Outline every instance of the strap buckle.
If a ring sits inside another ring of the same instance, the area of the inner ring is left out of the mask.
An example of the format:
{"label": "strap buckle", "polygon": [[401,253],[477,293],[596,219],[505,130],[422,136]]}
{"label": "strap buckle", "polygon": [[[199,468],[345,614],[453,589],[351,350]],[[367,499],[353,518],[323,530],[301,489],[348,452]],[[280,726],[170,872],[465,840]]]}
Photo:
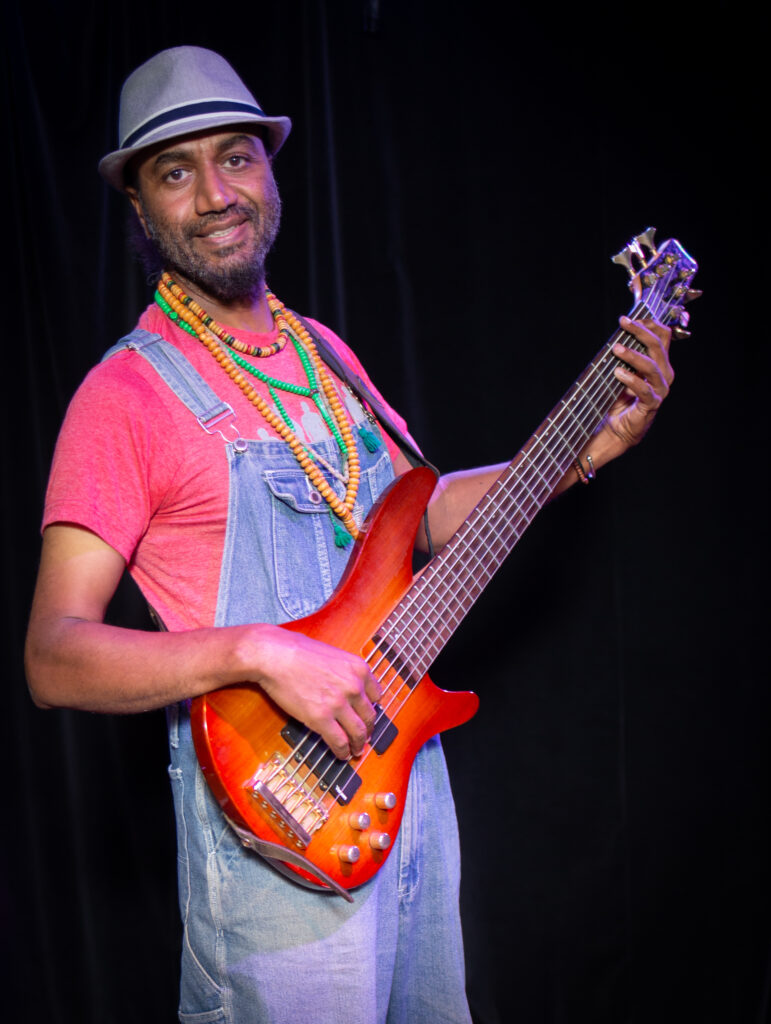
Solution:
{"label": "strap buckle", "polygon": [[[197,417],[197,421],[204,431],[210,434],[218,433],[226,443],[232,443],[236,451],[246,451],[246,443],[241,436],[234,422],[225,423],[229,418],[236,419],[236,415],[230,404],[221,402]],[[224,430],[231,429],[234,436],[227,436]]]}

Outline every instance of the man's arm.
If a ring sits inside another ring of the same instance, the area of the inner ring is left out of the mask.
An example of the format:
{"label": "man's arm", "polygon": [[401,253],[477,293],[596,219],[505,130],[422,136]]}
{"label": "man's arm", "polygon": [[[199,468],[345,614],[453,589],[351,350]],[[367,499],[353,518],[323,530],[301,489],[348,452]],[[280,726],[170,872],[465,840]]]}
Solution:
{"label": "man's arm", "polygon": [[[634,374],[619,365],[614,374],[626,387],[626,391],[612,407],[599,429],[579,453],[585,467],[588,454],[595,468],[600,468],[640,442],[647,431],[669,390],[674,377],[668,354],[672,331],[652,320],[634,321],[621,317],[621,326],[646,346],[646,355],[616,344],[613,352],[636,370]],[[452,537],[508,464],[504,463],[445,475],[441,477],[429,503],[429,523],[435,548],[439,549]],[[577,481],[575,470],[570,470],[559,483],[553,494],[562,493]],[[417,540],[419,548],[425,551],[428,545],[421,525]],[[410,468],[402,455],[395,466],[397,473],[405,472]]]}
{"label": "man's arm", "polygon": [[237,682],[254,681],[288,713],[319,733],[338,757],[360,752],[374,725],[374,705],[382,691],[362,659],[299,634],[266,624],[160,633],[132,630],[106,625],[102,620],[125,566],[122,556],[92,532],[70,524],[55,524],[45,529],[40,567],[27,638],[25,662],[31,694],[39,707],[64,707],[101,712],[132,713],[160,707]]}

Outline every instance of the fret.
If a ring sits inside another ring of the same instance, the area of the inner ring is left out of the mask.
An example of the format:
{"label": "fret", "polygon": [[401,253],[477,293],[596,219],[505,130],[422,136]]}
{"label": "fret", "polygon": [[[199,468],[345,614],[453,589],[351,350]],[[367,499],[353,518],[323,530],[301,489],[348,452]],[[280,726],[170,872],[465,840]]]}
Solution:
{"label": "fret", "polygon": [[[619,340],[628,348],[644,352],[644,345],[619,328],[598,353],[454,535],[424,571],[384,623],[380,633],[421,672],[425,672],[539,512],[543,508],[580,451],[625,388],[613,372],[619,361],[611,349]],[[639,301],[629,314],[632,319],[654,315],[648,305]],[[658,310],[659,319],[666,320],[666,310]]]}

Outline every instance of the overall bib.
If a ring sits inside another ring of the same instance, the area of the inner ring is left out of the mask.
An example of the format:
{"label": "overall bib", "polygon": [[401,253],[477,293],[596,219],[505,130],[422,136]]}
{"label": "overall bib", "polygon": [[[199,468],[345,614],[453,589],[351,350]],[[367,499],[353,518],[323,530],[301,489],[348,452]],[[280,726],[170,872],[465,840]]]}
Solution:
{"label": "overall bib", "polygon": [[[178,874],[183,943],[179,1020],[185,1024],[463,1024],[469,1024],[458,905],[459,853],[454,806],[440,743],[436,736],[421,749],[412,771],[402,825],[386,863],[372,880],[353,891],[353,905],[331,893],[312,891],[284,877],[258,855],[245,849],[226,821],[199,768],[192,740],[188,704],[184,702],[167,710],[171,756],[169,771],[174,798],[178,844]],[[278,623],[310,614],[330,598],[352,550],[336,548],[328,508],[283,440],[222,440],[230,477],[228,513],[215,625],[226,626],[257,622]],[[227,408],[179,351],[159,336],[136,330],[106,354],[128,347],[142,354],[199,421],[215,421]],[[354,516],[359,526],[375,500],[393,478],[392,462],[383,443],[373,454],[360,443],[361,479]],[[340,456],[333,439],[310,445],[334,466]],[[343,485],[330,479],[341,498]]]}

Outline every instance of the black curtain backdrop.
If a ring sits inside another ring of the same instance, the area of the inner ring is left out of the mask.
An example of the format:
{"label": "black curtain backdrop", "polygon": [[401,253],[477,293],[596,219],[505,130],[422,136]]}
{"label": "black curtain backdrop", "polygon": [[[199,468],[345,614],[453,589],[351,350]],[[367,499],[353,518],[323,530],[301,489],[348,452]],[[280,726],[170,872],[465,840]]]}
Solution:
{"label": "black curtain backdrop", "polygon": [[[268,277],[284,301],[327,322],[351,343],[429,455],[444,471],[512,457],[631,305],[623,274],[607,258],[649,224],[680,240],[701,264],[690,341],[676,343],[674,391],[644,445],[544,511],[437,664],[432,677],[447,689],[475,688],[483,701],[475,720],[445,738],[460,819],[464,864],[462,900],[470,998],[476,1024],[661,1023],[764,1024],[769,1006],[769,697],[765,669],[766,423],[767,362],[752,309],[763,249],[743,241],[756,220],[753,137],[738,119],[751,100],[748,46],[756,30],[741,3],[691,13],[665,5],[570,8],[401,0],[211,3],[111,2],[13,4],[4,14],[5,197],[7,322],[2,438],[3,622],[7,663],[3,774],[6,797],[0,880],[6,1019],[33,1024],[161,1024],[175,1019],[178,949],[174,846],[162,713],[123,718],[36,710],[25,691],[21,654],[39,549],[38,525],[53,446],[68,400],[90,365],[132,324],[151,294],[124,242],[125,203],[96,177],[96,160],[115,146],[117,98],[124,75],[159,49],[184,43],[210,46],[228,56],[269,112],[291,114],[295,131],[275,163],[286,215]],[[129,585],[114,601],[112,620],[142,628],[147,619]]]}

